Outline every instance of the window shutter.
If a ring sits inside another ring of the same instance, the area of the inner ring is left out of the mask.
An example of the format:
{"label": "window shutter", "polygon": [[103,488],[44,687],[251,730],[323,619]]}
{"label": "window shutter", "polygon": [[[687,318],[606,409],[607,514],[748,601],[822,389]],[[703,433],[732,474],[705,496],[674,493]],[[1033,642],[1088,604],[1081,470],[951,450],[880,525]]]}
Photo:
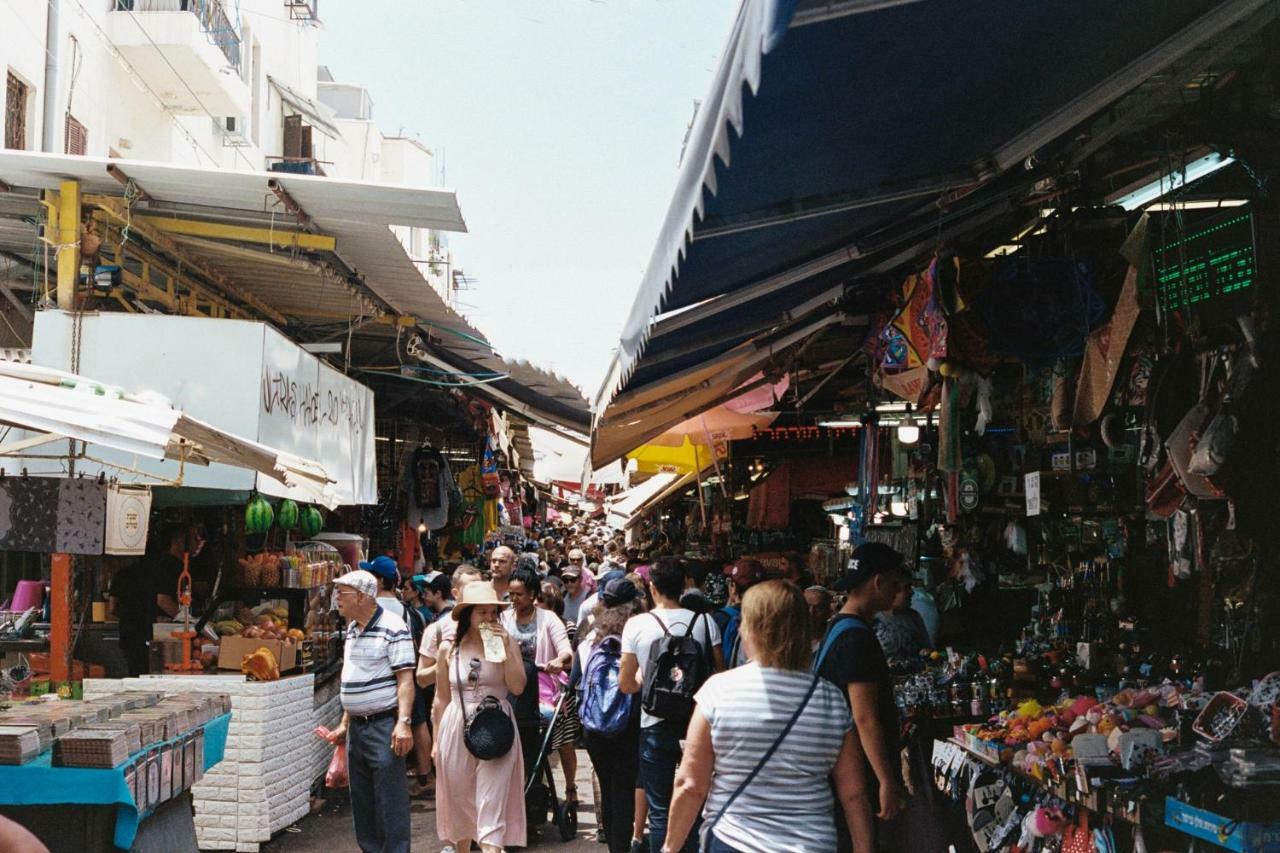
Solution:
{"label": "window shutter", "polygon": [[65,120],[65,153],[83,156],[87,154],[87,130],[84,125],[68,113]]}
{"label": "window shutter", "polygon": [[301,116],[285,116],[283,124],[283,157],[288,158],[302,158],[302,129]]}
{"label": "window shutter", "polygon": [[28,87],[10,71],[6,79],[6,90],[4,124],[4,148],[23,150],[26,146],[26,106]]}

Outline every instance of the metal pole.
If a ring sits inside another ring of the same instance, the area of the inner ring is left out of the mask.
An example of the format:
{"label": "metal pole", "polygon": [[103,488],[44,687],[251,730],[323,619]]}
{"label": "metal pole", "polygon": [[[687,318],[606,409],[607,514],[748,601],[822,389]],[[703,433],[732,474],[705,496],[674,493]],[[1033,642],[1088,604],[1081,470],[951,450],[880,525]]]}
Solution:
{"label": "metal pole", "polygon": [[55,150],[57,131],[56,113],[57,109],[58,75],[61,40],[60,31],[60,12],[61,0],[49,0],[46,5],[47,9],[45,42],[46,60],[44,75],[44,87],[41,148],[45,153],[60,153]]}
{"label": "metal pole", "polygon": [[51,689],[60,683],[71,680],[72,666],[71,617],[73,589],[72,557],[65,553],[54,553],[51,557],[51,613],[50,636],[50,671]]}

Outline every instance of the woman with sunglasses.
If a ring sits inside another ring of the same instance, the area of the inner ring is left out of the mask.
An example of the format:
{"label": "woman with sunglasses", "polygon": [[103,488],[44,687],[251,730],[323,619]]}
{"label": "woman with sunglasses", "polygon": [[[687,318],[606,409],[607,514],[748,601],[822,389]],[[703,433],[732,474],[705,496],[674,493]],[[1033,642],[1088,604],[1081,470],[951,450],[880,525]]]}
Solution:
{"label": "woman with sunglasses", "polygon": [[[526,821],[523,794],[524,763],[520,748],[514,747],[500,757],[482,761],[469,752],[463,737],[466,719],[487,696],[496,697],[515,727],[514,717],[506,697],[523,693],[527,682],[519,644],[498,622],[498,611],[511,605],[500,601],[491,583],[480,581],[467,584],[450,616],[457,622],[455,640],[442,642],[439,648],[433,716],[436,731],[437,805],[437,827],[439,838],[459,851],[468,851],[473,839],[484,853],[497,853],[509,846],[522,848],[526,843]],[[499,637],[505,648],[505,661],[497,664],[486,659],[481,625],[486,633]]]}

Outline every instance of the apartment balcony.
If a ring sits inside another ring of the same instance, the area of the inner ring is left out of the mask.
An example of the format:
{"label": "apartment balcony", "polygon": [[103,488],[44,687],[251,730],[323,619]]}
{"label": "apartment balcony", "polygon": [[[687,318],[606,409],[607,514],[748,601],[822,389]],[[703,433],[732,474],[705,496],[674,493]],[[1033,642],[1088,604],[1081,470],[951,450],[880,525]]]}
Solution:
{"label": "apartment balcony", "polygon": [[127,74],[140,76],[169,110],[181,115],[242,116],[249,112],[250,92],[241,75],[242,51],[239,29],[228,13],[235,9],[224,0],[116,0],[107,16],[107,33],[129,67],[121,69]]}

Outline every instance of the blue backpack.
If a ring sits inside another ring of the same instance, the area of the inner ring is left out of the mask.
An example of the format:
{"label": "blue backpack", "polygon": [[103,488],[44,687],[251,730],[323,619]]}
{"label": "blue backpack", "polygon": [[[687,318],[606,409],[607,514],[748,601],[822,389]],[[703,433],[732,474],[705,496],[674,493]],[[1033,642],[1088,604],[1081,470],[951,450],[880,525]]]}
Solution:
{"label": "blue backpack", "polygon": [[632,709],[632,696],[621,691],[619,683],[621,642],[615,635],[604,639],[592,649],[583,671],[580,688],[579,716],[584,729],[594,734],[604,736],[615,736],[624,733],[629,725]]}
{"label": "blue backpack", "polygon": [[727,605],[717,612],[715,619],[721,632],[722,644],[722,652],[726,669],[734,667],[740,644],[740,633],[741,613],[740,608]]}

